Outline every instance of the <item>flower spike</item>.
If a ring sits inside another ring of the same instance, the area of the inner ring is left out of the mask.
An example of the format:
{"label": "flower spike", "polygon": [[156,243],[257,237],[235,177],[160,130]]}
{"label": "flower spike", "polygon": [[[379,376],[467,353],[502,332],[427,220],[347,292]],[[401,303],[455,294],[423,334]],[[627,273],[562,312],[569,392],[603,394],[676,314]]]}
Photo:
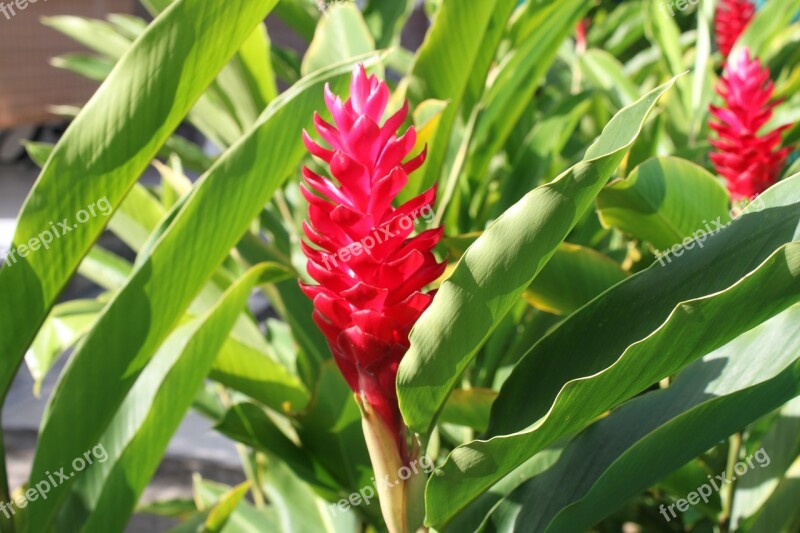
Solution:
{"label": "flower spike", "polygon": [[717,132],[717,138],[710,141],[716,150],[710,157],[718,173],[725,178],[733,200],[745,197],[749,198],[762,192],[775,183],[785,163],[790,148],[780,148],[782,132],[790,126],[784,126],[765,133],[759,131],[771,119],[776,102],[770,102],[774,89],[768,68],[762,66],[758,59],[751,59],[747,48],[729,58],[725,72],[717,87],[717,92],[725,101],[724,107],[711,106],[711,112],[716,121],[710,122],[710,127]]}
{"label": "flower spike", "polygon": [[408,115],[407,103],[381,125],[389,99],[389,87],[374,76],[369,77],[361,64],[353,70],[349,99],[344,101],[325,86],[325,103],[334,120],[330,124],[317,114],[314,118],[315,128],[328,147],[322,146],[304,131],[303,140],[309,152],[328,166],[330,177],[320,176],[307,168],[303,169],[305,183],[300,187],[309,204],[309,223],[303,224],[308,243],[304,243],[303,250],[308,259],[308,273],[318,284],[300,286],[314,302],[313,318],[325,336],[335,360],[350,387],[369,408],[380,416],[393,436],[401,459],[407,461],[406,429],[399,410],[395,384],[398,365],[409,347],[408,333],[413,325],[432,300],[432,293],[422,293],[423,288],[442,275],[446,265],[437,261],[432,252],[443,232],[439,227],[411,236],[419,218],[432,221],[435,187],[397,207],[392,204],[408,181],[408,176],[424,162],[426,150],[412,157],[417,132],[411,127],[400,135],[399,130]]}
{"label": "flower spike", "polygon": [[715,28],[716,40],[719,48],[724,57],[727,58],[731,52],[737,40],[744,31],[754,16],[756,10],[754,5],[748,0],[720,0],[716,12]]}

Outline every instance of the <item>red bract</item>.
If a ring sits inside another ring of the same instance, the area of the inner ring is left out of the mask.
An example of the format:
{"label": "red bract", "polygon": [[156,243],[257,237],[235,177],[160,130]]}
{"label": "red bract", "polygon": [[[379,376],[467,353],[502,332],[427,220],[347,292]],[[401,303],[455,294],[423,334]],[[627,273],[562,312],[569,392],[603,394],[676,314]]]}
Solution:
{"label": "red bract", "polygon": [[432,252],[444,229],[429,229],[412,238],[416,219],[433,213],[435,187],[396,208],[392,203],[408,181],[408,175],[423,164],[425,151],[405,162],[416,143],[416,133],[413,127],[397,135],[408,114],[408,104],[381,124],[389,96],[388,86],[374,76],[368,78],[362,65],[353,71],[350,97],[345,103],[326,86],[324,99],[335,121],[332,126],[315,113],[315,128],[330,148],[321,147],[304,132],[304,141],[309,151],[327,164],[336,183],[304,167],[303,172],[308,187],[301,185],[301,189],[309,204],[309,223],[304,223],[304,232],[312,246],[304,242],[303,249],[308,259],[308,273],[319,285],[300,285],[314,303],[314,319],[325,336],[335,359],[350,387],[374,407],[397,436],[401,455],[405,455],[404,427],[397,403],[395,384],[398,365],[409,347],[408,335],[412,326],[431,302],[432,294],[423,294],[421,290],[441,275],[446,265],[437,261]]}
{"label": "red bract", "polygon": [[717,43],[720,50],[725,57],[729,55],[739,37],[745,29],[752,19],[755,13],[755,6],[748,0],[720,0],[716,10],[715,31]]}
{"label": "red bract", "polygon": [[718,138],[710,141],[717,151],[710,156],[718,173],[726,179],[728,188],[734,200],[743,197],[751,197],[762,192],[775,183],[788,155],[789,148],[780,149],[781,134],[789,125],[761,134],[760,129],[771,119],[776,102],[770,102],[774,89],[768,67],[762,67],[758,59],[751,60],[749,51],[745,49],[742,53],[730,58],[724,74],[716,89],[726,102],[724,107],[711,106],[711,113],[718,120],[710,122],[710,127],[718,133]]}

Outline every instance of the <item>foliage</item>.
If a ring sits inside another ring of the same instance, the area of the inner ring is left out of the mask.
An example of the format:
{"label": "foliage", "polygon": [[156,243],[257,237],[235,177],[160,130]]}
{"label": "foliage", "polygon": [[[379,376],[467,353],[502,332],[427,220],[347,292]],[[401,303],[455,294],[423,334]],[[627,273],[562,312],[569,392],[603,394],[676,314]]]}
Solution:
{"label": "foliage", "polygon": [[[110,456],[0,520],[2,531],[123,531],[185,414],[192,408],[213,420],[217,432],[239,443],[248,484],[230,488],[196,478],[194,502],[161,502],[142,510],[182,518],[181,531],[356,531],[386,528],[376,503],[338,505],[373,482],[359,407],[338,372],[296,281],[308,279],[300,244],[307,203],[298,189],[302,165],[318,165],[304,150],[301,133],[324,108],[323,86],[345,94],[351,68],[360,62],[393,86],[392,111],[408,98],[419,137],[414,154],[427,144],[430,157],[398,198],[401,202],[437,183],[436,222],[446,227],[436,255],[450,262],[431,306],[414,326],[396,384],[402,415],[436,465],[425,488],[425,524],[439,531],[613,531],[630,521],[649,531],[796,531],[800,524],[798,497],[800,358],[800,183],[796,167],[747,206],[733,205],[710,161],[708,111],[723,63],[712,42],[713,7],[703,2],[671,15],[660,0],[468,0],[425,1],[430,26],[417,52],[400,45],[414,1],[329,2],[323,13],[313,0],[147,0],[153,21],[113,14],[106,21],[52,16],[44,24],[80,42],[88,51],[55,58],[53,64],[102,83],[57,145],[26,145],[43,170],[19,216],[14,249],[37,238],[50,226],[105,198],[114,214],[90,218],[50,244],[0,268],[0,385],[4,398],[23,361],[39,383],[66,351],[69,359],[44,415],[29,488],[101,443]],[[790,22],[800,1],[770,0],[739,40],[768,65],[780,100],[768,128],[782,127],[786,147],[800,139],[800,22]],[[762,448],[772,459],[669,521],[660,512]],[[263,20],[272,12],[310,44],[303,57],[271,40]],[[59,296],[76,272],[104,290],[96,299],[59,303]],[[131,261],[102,247],[97,240],[106,229],[136,254]],[[175,131],[184,121],[207,137],[217,157]],[[270,301],[270,316],[254,316],[246,304],[254,290]],[[156,188],[138,182],[149,164],[162,176]],[[575,42],[575,26],[590,18],[586,44]],[[0,502],[12,497],[0,467]]]}

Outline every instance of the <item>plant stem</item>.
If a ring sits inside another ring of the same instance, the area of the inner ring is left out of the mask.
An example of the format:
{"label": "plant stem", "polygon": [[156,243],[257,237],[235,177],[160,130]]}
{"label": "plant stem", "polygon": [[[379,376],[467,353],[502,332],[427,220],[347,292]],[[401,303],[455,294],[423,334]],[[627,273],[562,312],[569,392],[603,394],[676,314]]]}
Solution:
{"label": "plant stem", "polygon": [[[2,416],[0,413],[0,505],[4,504],[11,501],[6,468],[6,458],[4,442],[4,436],[2,428]],[[7,518],[3,512],[0,512],[0,531],[14,533],[15,529],[14,519],[13,515]]]}
{"label": "plant stem", "polygon": [[742,441],[742,433],[738,432],[730,437],[730,443],[725,475],[728,482],[725,487],[726,491],[722,502],[723,506],[720,521],[720,533],[727,533],[730,529],[730,521],[735,489],[735,479],[731,479],[735,464],[738,462]]}

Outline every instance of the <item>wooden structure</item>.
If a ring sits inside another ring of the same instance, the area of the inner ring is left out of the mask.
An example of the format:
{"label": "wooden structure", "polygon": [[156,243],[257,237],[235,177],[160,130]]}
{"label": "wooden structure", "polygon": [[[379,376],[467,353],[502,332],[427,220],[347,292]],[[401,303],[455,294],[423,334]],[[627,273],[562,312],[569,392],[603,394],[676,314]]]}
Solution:
{"label": "wooden structure", "polygon": [[[86,51],[82,46],[41,23],[41,17],[59,15],[73,15],[103,19],[109,13],[134,13],[136,0],[39,0],[34,3],[28,0],[27,6],[22,10],[15,8],[15,13],[10,19],[0,12],[0,130],[12,128],[23,125],[43,124],[54,119],[47,109],[51,105],[83,105],[97,88],[97,83],[85,79],[77,75],[51,66],[50,58],[69,52]],[[13,5],[15,0],[4,1]]]}

